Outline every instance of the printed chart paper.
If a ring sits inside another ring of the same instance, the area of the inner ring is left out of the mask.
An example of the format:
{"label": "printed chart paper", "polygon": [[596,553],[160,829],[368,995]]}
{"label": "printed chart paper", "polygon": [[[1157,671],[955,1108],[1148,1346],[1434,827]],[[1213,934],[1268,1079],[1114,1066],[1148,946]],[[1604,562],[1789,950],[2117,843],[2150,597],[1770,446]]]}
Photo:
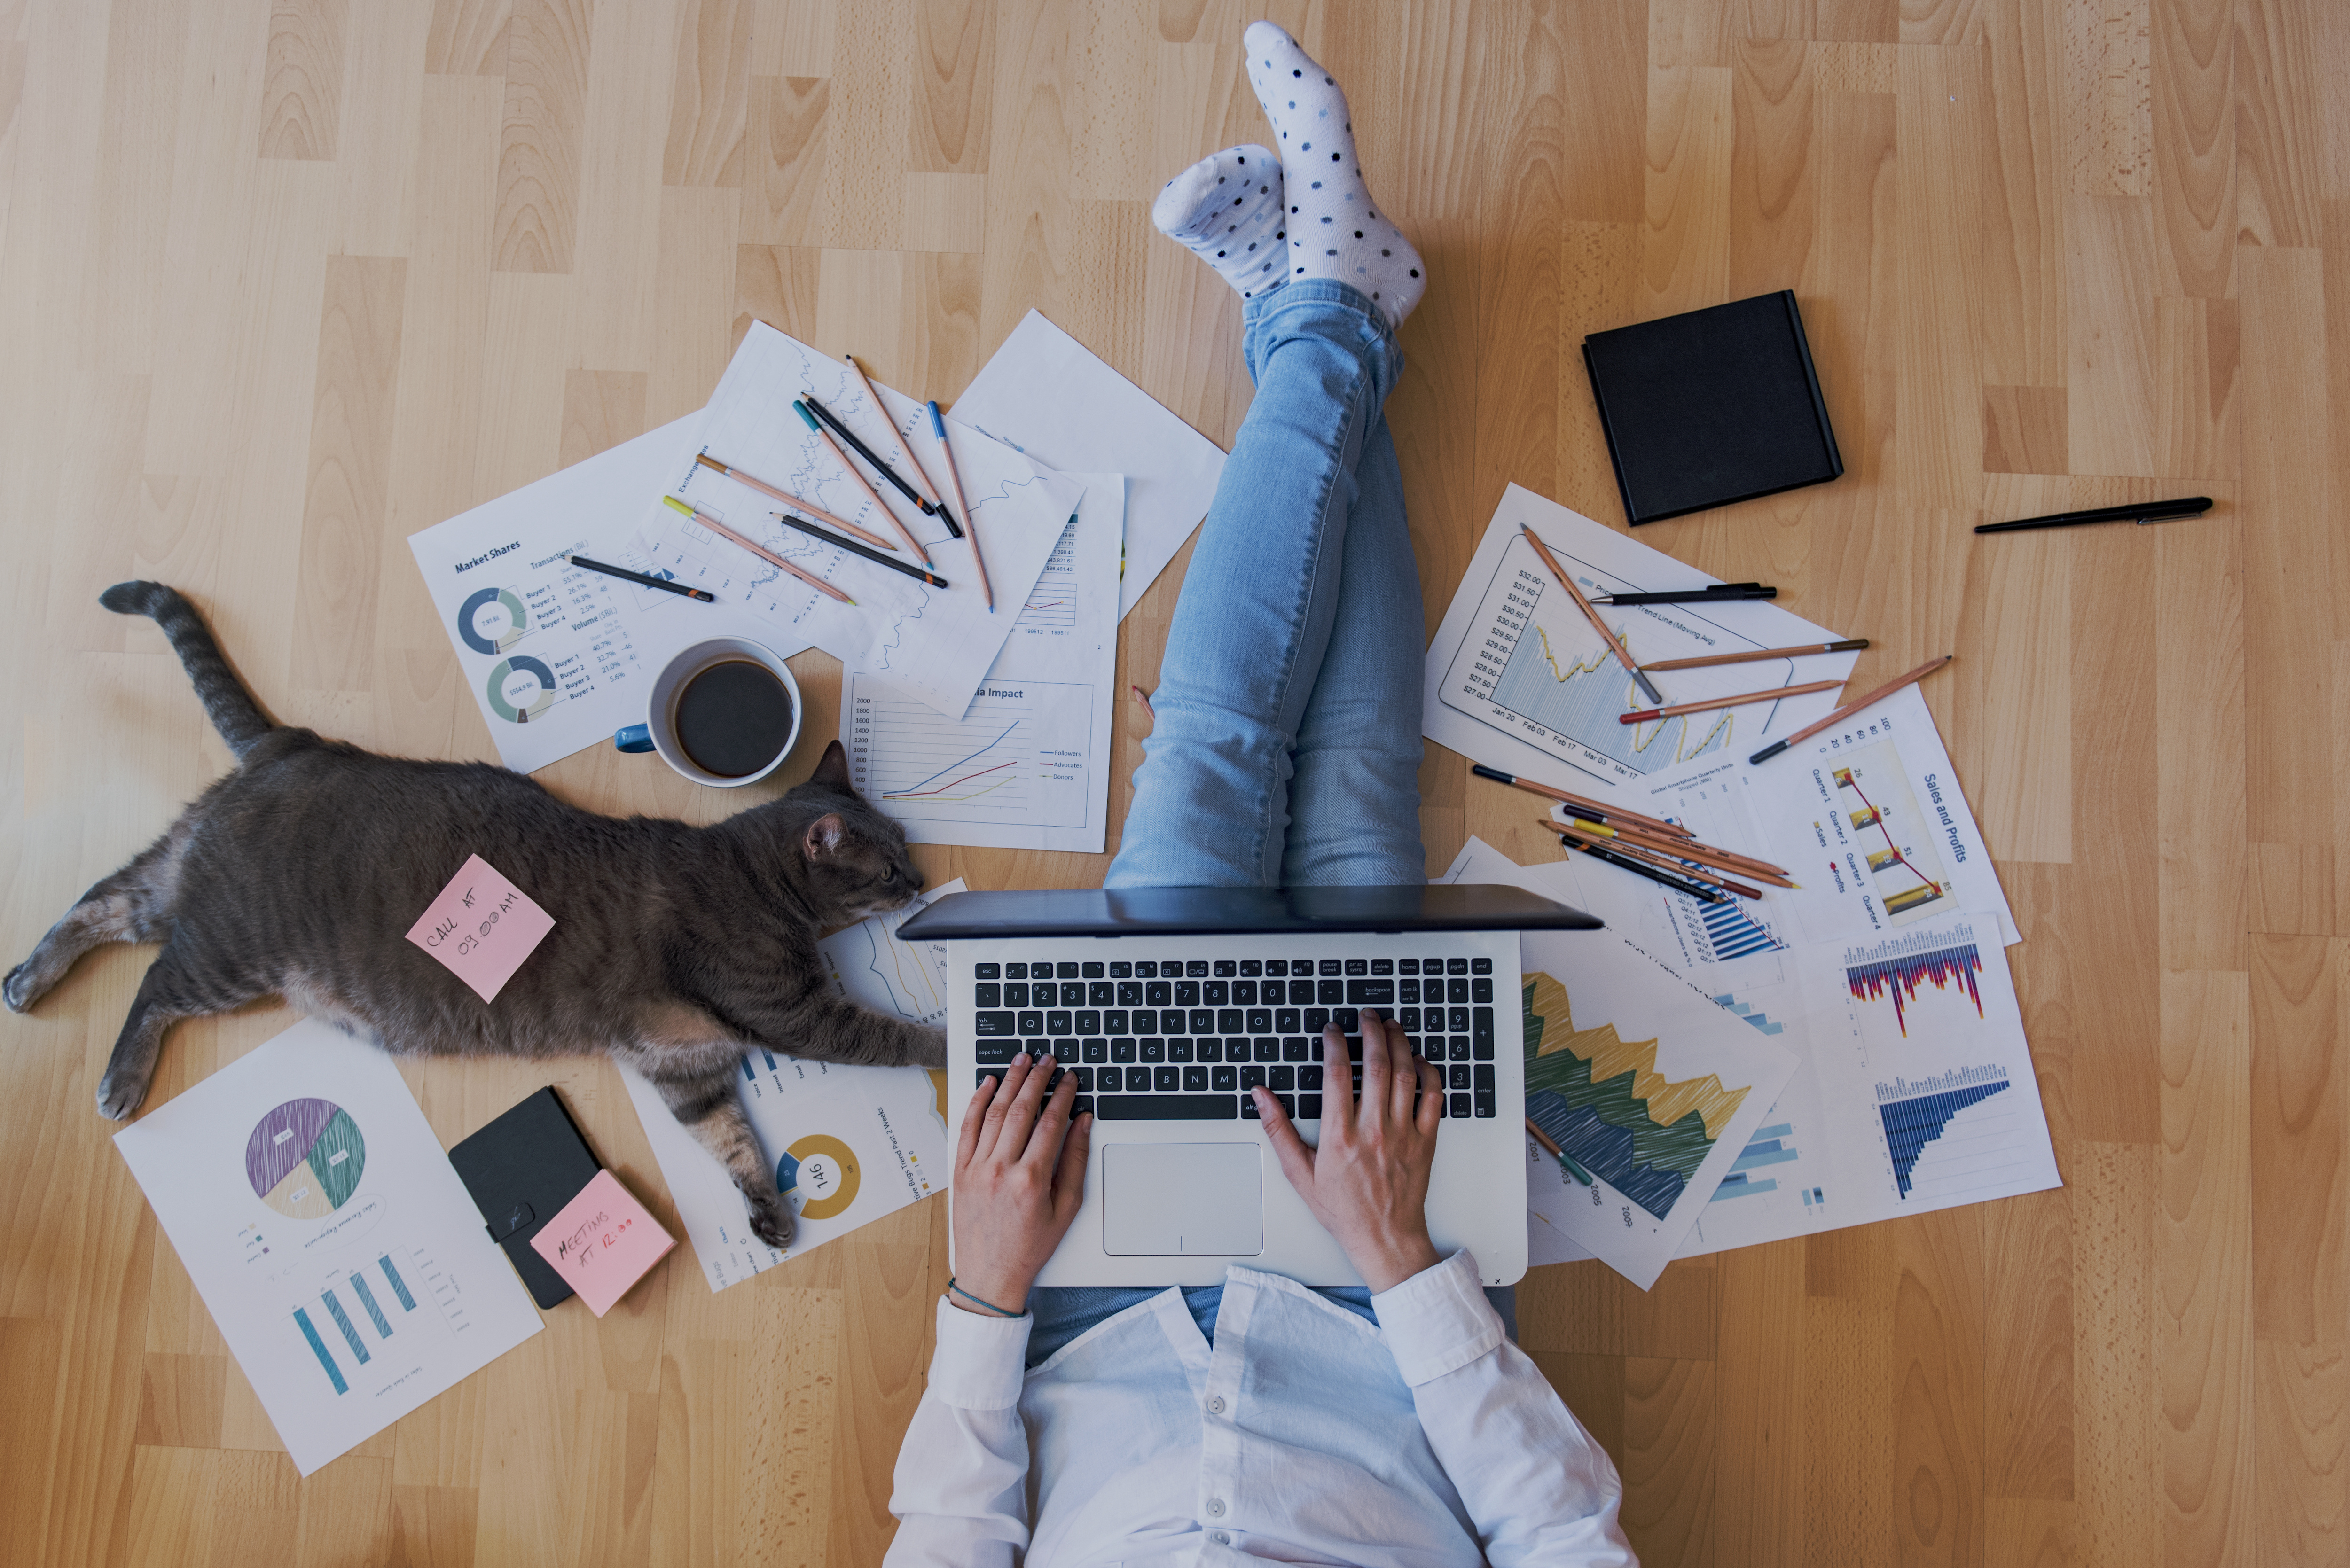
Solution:
{"label": "printed chart paper", "polygon": [[[1910,924],[1962,910],[1984,911],[1995,920],[2004,946],[2021,939],[1989,853],[1922,694],[1913,686],[1758,766],[1738,757],[1710,757],[1648,780],[1627,795],[1635,810],[1680,822],[1706,841],[1787,867],[1797,890],[1764,888],[1762,900],[1709,907],[1647,883],[1631,896],[1648,909],[1670,905],[1685,958],[1717,961],[1801,943],[1898,930]],[[1610,870],[1617,882],[1639,880]]]}
{"label": "printed chart paper", "polygon": [[1100,853],[1105,846],[1115,696],[1118,550],[1124,523],[1123,483],[1119,475],[1077,474],[1086,493],[1035,586],[1024,598],[1011,635],[963,717],[950,719],[886,676],[851,670],[847,674],[841,729],[855,784],[867,798],[904,826],[910,842]]}
{"label": "printed chart paper", "polygon": [[[948,1187],[951,1168],[942,1070],[847,1066],[794,1059],[754,1049],[745,1054],[737,1087],[754,1132],[796,1219],[789,1249],[772,1249],[750,1232],[746,1202],[725,1170],[673,1117],[656,1090],[623,1065],[620,1073],[712,1292],[723,1290]],[[910,945],[896,940],[895,929],[931,898],[964,889],[959,879],[900,911],[872,918],[821,944],[837,987],[874,1010],[928,1023],[944,1018],[945,960],[937,944]]]}
{"label": "printed chart paper", "polygon": [[[895,527],[793,409],[794,400],[811,394],[885,456],[892,431],[923,445],[924,466],[941,471],[922,408],[903,398],[877,410],[847,364],[825,357],[763,323],[754,321],[706,408],[695,446],[678,454],[666,481],[671,493],[850,596],[855,605],[839,603],[650,496],[624,564],[706,589],[726,603],[743,603],[791,641],[822,647],[849,667],[886,674],[944,715],[961,718],[1018,617],[989,610],[966,545],[899,497],[891,511],[930,552],[936,572],[953,586],[942,590],[866,560],[775,521],[780,502],[692,461],[702,452],[887,539],[897,538]],[[1040,470],[1019,453],[965,427],[951,432],[954,452],[999,607],[1033,588],[1076,506],[1077,483]],[[897,495],[885,482],[867,476],[879,494]]]}
{"label": "printed chart paper", "polygon": [[1116,472],[1127,475],[1127,521],[1118,617],[1123,619],[1184,545],[1210,509],[1227,454],[1043,316],[1032,309],[953,404],[953,417],[1024,452],[1038,462],[1064,472]]}
{"label": "printed chart paper", "polygon": [[571,566],[567,557],[576,552],[624,566],[618,554],[649,498],[658,498],[681,453],[691,452],[698,411],[409,537],[411,548],[502,762],[516,771],[532,772],[644,720],[648,688],[670,657],[696,640],[726,634],[752,638],[787,658],[806,647],[735,604],[703,605]]}
{"label": "printed chart paper", "polygon": [[[1646,1290],[1653,1284],[1797,1067],[1796,1058],[1773,1040],[1742,1027],[1707,995],[1631,941],[1611,932],[1528,932],[1521,937],[1526,1084],[1526,1113],[1592,1179],[1579,1182],[1535,1144],[1544,1164],[1528,1163],[1530,1224],[1549,1224]],[[1541,882],[1481,840],[1472,839],[1445,881],[1510,884],[1549,894]]]}
{"label": "printed chart paper", "polygon": [[[1652,706],[1522,535],[1521,524],[1532,526],[1587,597],[1622,592],[1695,590],[1718,580],[1513,484],[1507,490],[1425,658],[1423,734],[1479,762],[1579,793],[1606,794],[1695,758],[1745,754],[1834,711],[1835,691],[1625,726],[1617,716]],[[1825,642],[1841,637],[1762,600],[1596,607],[1638,663]],[[1858,655],[1844,653],[1659,673],[1649,677],[1670,704],[1848,676]]]}
{"label": "printed chart paper", "polygon": [[1757,991],[1746,1002],[1757,1012],[1801,1018],[1776,1037],[1803,1056],[1802,1067],[1745,1144],[1678,1254],[1688,1256],[2053,1188],[2061,1185],[2037,1082],[1995,919],[1985,914],[1960,914],[1913,922],[1886,934],[1816,945],[1795,955],[1792,998]]}
{"label": "printed chart paper", "polygon": [[114,1140],[300,1472],[307,1476],[539,1332],[541,1320],[389,1056],[316,1020],[306,1020],[149,1114]]}

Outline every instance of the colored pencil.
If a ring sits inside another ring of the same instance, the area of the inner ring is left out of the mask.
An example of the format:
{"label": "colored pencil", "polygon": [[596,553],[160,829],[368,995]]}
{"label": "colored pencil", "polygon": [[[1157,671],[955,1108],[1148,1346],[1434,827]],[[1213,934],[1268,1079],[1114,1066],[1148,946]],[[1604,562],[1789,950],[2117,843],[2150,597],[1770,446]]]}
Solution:
{"label": "colored pencil", "polygon": [[[1604,836],[1677,858],[1693,860],[1791,889],[1795,887],[1782,867],[1688,839],[1667,839],[1621,825],[1603,829]],[[1559,826],[1556,818],[1552,819],[1554,827]]]}
{"label": "colored pencil", "polygon": [[889,541],[705,453],[696,456],[697,463],[829,524],[880,548],[893,548]]}
{"label": "colored pencil", "polygon": [[1687,857],[1678,850],[1648,848],[1643,842],[1623,837],[1619,831],[1575,818],[1563,825],[1554,818],[1537,819],[1543,826],[1555,833],[1565,827],[1585,837],[1610,839],[1609,847],[1657,866],[1678,876],[1726,889],[1746,898],[1759,899],[1764,896],[1762,890],[1731,880],[1717,867],[1704,871],[1693,870],[1683,863]]}
{"label": "colored pencil", "polygon": [[1708,656],[1653,662],[1641,667],[1649,671],[1674,670],[1774,659],[1865,649],[1870,646],[1867,639],[1855,639],[1812,645]]}
{"label": "colored pencil", "polygon": [[936,511],[933,504],[917,491],[812,394],[806,394],[802,400],[818,418],[842,439],[878,472],[917,506],[926,516]]}
{"label": "colored pencil", "polygon": [[1558,582],[1570,595],[1578,607],[1651,702],[1662,705],[1666,701],[1633,659],[1625,646],[1599,616],[1595,608],[1530,526],[1522,523],[1522,531]]}
{"label": "colored pencil", "polygon": [[1617,854],[1571,834],[1561,832],[1560,836],[1563,844],[1603,862],[1631,872],[1667,888],[1708,903],[1724,903],[1730,896],[1717,889],[1671,876],[1628,857]]}
{"label": "colored pencil", "polygon": [[1593,1178],[1575,1161],[1529,1116],[1524,1119],[1527,1130],[1536,1142],[1559,1161],[1564,1168],[1586,1187],[1594,1186]]}
{"label": "colored pencil", "polygon": [[899,559],[895,556],[834,535],[811,524],[779,512],[770,512],[777,521],[809,536],[941,589],[951,587],[942,576]]}
{"label": "colored pencil", "polygon": [[1756,765],[1809,737],[1835,725],[1900,690],[1923,679],[1950,662],[1954,655],[1945,655],[1931,660],[1837,710],[1813,724],[1752,754],[1749,765]]}
{"label": "colored pencil", "polygon": [[778,567],[834,599],[854,607],[857,602],[837,587],[734,531],[707,513],[675,496],[663,496],[666,504],[730,542]]}
{"label": "colored pencil", "polygon": [[1677,825],[1575,794],[1482,764],[1472,763],[1472,774],[1573,805],[1599,820],[1618,820],[1636,823],[1655,833],[1679,839],[1694,836]]}
{"label": "colored pencil", "polygon": [[1619,723],[1629,724],[1730,707],[1757,703],[1840,688],[1845,683],[1839,680],[1830,680],[1667,706],[1657,709],[1632,711],[1618,715]]}
{"label": "colored pencil", "polygon": [[[956,537],[962,537],[962,531],[952,514],[947,511],[942,492],[927,472],[910,439],[901,436],[897,443],[906,456],[929,502]],[[844,359],[854,373],[874,408],[887,418],[888,411],[868,375],[853,355],[844,354]],[[893,435],[898,434],[893,424]]]}
{"label": "colored pencil", "polygon": [[931,400],[927,408],[934,435],[941,448],[958,505],[968,525],[967,538],[990,612],[995,609],[992,588],[977,534],[976,519],[968,503],[942,416],[936,401]]}
{"label": "colored pencil", "polygon": [[795,400],[793,407],[807,425],[831,451],[845,473],[866,493],[876,508],[896,529],[910,553],[920,559],[926,566],[933,564],[928,553],[866,480],[829,430],[821,424],[804,401]]}
{"label": "colored pencil", "polygon": [[715,602],[712,594],[671,580],[654,576],[576,555],[567,557],[572,565],[598,573],[635,582],[647,587],[704,602]]}

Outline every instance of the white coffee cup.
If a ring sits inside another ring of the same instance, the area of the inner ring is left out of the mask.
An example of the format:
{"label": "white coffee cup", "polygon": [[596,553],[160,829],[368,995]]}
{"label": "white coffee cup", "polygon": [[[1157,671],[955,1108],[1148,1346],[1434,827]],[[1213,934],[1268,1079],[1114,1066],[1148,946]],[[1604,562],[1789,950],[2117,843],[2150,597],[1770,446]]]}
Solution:
{"label": "white coffee cup", "polygon": [[[655,751],[678,774],[696,783],[724,789],[756,783],[772,774],[794,750],[801,730],[806,707],[795,678],[782,658],[762,644],[738,637],[720,637],[691,645],[675,655],[654,680],[650,691],[645,722],[622,729],[614,736],[618,749],[629,752]],[[792,708],[789,732],[771,759],[756,771],[735,776],[717,775],[693,763],[678,739],[675,723],[679,697],[691,680],[714,665],[738,660],[754,661],[780,680]]]}

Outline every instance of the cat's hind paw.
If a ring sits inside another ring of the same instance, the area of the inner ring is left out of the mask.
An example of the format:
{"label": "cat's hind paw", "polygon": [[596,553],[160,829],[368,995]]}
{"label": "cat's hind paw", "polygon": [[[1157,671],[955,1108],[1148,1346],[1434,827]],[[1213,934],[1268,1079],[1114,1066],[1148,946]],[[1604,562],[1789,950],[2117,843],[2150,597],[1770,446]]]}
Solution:
{"label": "cat's hind paw", "polygon": [[110,1120],[120,1121],[128,1119],[143,1101],[150,1085],[146,1078],[109,1072],[100,1082],[96,1097],[97,1104],[101,1115]]}
{"label": "cat's hind paw", "polygon": [[38,988],[33,962],[29,960],[11,970],[0,983],[0,1002],[4,1002],[10,1011],[21,1013],[29,1010],[38,1000],[43,992]]}

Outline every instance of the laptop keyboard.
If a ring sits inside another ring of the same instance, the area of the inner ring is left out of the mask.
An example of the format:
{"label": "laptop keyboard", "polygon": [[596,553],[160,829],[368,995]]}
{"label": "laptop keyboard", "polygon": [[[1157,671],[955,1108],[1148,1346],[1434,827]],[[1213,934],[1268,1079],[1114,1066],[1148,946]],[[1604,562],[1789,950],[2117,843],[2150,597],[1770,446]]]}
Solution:
{"label": "laptop keyboard", "polygon": [[1076,1111],[1091,1110],[1101,1120],[1255,1120],[1253,1087],[1266,1086],[1293,1118],[1319,1119],[1326,1088],[1318,1036],[1334,1021],[1346,1036],[1353,1088],[1361,1083],[1359,1015],[1367,1010],[1400,1023],[1414,1050],[1440,1068],[1445,1084],[1440,1114],[1462,1118],[1496,1116],[1494,981],[1489,958],[1196,959],[1180,961],[1066,961],[1040,956],[1031,961],[973,963],[972,1013],[979,1077],[1002,1076],[1015,1054],[1051,1060],[1077,1079]]}

